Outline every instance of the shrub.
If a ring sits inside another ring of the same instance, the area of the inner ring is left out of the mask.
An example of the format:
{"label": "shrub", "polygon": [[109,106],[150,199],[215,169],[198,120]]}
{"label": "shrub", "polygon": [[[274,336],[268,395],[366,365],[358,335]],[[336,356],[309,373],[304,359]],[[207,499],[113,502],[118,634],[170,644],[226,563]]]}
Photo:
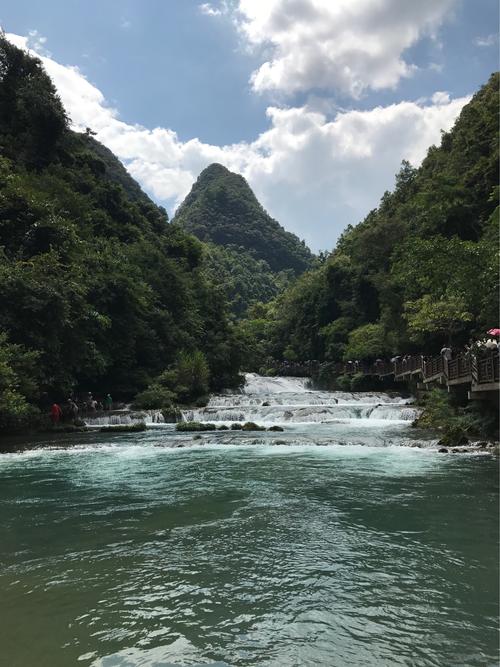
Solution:
{"label": "shrub", "polygon": [[351,379],[349,376],[345,375],[341,375],[336,378],[336,387],[338,390],[345,391],[350,391],[351,389]]}
{"label": "shrub", "polygon": [[134,424],[130,425],[122,425],[104,426],[100,428],[100,432],[107,432],[128,433],[141,432],[146,430],[148,428],[144,422]]}
{"label": "shrub", "polygon": [[175,393],[158,383],[152,383],[143,391],[137,394],[133,402],[133,407],[136,409],[160,409],[169,407],[175,399],[176,397]]}
{"label": "shrub", "polygon": [[180,352],[174,368],[175,372],[177,385],[176,390],[180,397],[184,400],[190,400],[204,396],[208,393],[210,373],[208,364],[204,354],[198,350],[191,352]]}

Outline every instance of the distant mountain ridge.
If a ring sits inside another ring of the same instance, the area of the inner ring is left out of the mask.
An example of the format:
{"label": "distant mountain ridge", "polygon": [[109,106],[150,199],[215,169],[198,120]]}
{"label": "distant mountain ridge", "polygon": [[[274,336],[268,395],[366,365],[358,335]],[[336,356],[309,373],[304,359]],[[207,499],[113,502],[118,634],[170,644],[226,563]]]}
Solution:
{"label": "distant mountain ridge", "polygon": [[270,217],[261,205],[245,179],[240,175],[232,172],[220,164],[214,163],[202,171],[187,197],[177,211],[173,221],[201,240],[224,246],[240,247],[258,260],[265,260],[273,273],[291,269],[295,275],[299,275],[312,266],[313,256],[308,247],[294,234],[285,230],[277,221]]}

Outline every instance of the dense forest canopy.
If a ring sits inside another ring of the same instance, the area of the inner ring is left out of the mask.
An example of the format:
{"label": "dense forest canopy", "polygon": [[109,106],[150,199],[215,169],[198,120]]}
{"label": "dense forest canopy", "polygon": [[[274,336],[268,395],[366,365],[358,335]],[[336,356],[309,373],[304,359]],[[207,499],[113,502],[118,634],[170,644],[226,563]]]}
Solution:
{"label": "dense forest canopy", "polygon": [[252,354],[246,356],[254,364],[266,364],[266,357],[277,359],[330,361],[354,359],[373,359],[380,356],[415,351],[435,352],[445,341],[460,346],[472,335],[481,335],[498,323],[498,74],[493,74],[489,81],[464,108],[451,131],[443,134],[441,145],[431,147],[420,168],[415,168],[405,161],[397,176],[394,190],[384,194],[378,208],[370,212],[360,224],[346,229],[334,250],[319,268],[305,274],[283,294],[266,306],[255,310],[241,326]]}
{"label": "dense forest canopy", "polygon": [[211,389],[236,383],[240,353],[222,292],[210,283],[204,271],[202,244],[179,227],[169,224],[166,212],[147,197],[115,157],[88,134],[71,132],[66,114],[52,84],[40,62],[0,36],[0,427],[21,419],[45,396],[60,399],[72,390],[110,391],[117,397],[133,396],[184,354],[202,352],[206,361]]}
{"label": "dense forest canopy", "polygon": [[230,171],[219,164],[212,164],[203,171],[175,215],[173,223],[192,233],[206,244],[205,264],[209,278],[223,290],[233,313],[238,319],[244,316],[250,307],[258,303],[272,300],[293,282],[295,278],[315,265],[315,259],[306,245],[293,234],[287,231],[266,213],[243,177]]}
{"label": "dense forest canopy", "polygon": [[297,276],[312,265],[312,254],[303,241],[285,229],[267,214],[242,176],[231,172],[220,164],[212,164],[201,173],[189,194],[176,213],[174,222],[204,241],[210,241],[220,246],[242,247],[256,259],[265,261],[273,272],[292,270]]}

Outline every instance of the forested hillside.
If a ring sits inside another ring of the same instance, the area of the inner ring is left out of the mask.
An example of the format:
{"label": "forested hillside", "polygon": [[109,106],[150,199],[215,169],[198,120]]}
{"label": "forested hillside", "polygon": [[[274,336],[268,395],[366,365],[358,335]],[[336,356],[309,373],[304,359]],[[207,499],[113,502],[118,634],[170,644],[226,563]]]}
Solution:
{"label": "forested hillside", "polygon": [[305,243],[293,234],[287,231],[267,214],[242,176],[231,172],[220,164],[212,164],[201,173],[189,194],[176,213],[174,222],[204,241],[211,241],[219,245],[241,247],[248,251],[255,257],[268,263],[272,271],[291,270],[298,275],[311,266],[312,256]]}
{"label": "forested hillside", "polygon": [[208,265],[214,278],[224,287],[235,313],[240,316],[252,303],[266,301],[276,296],[294,278],[313,266],[313,257],[306,245],[293,234],[287,231],[266,213],[243,177],[231,172],[220,164],[212,164],[202,172],[175,216],[173,222],[209,244],[211,248],[208,258]]}
{"label": "forested hillside", "polygon": [[246,355],[254,364],[265,363],[266,356],[295,360],[326,360],[369,359],[398,352],[435,351],[446,341],[459,345],[467,341],[471,334],[481,334],[498,323],[498,94],[499,77],[496,73],[463,110],[453,129],[443,134],[441,146],[432,148],[418,170],[405,161],[397,177],[394,190],[383,195],[379,207],[369,213],[362,223],[345,231],[335,249],[319,268],[305,274],[285,293],[242,324],[252,354]]}
{"label": "forested hillside", "polygon": [[222,294],[204,277],[202,244],[179,227],[168,224],[167,214],[146,196],[115,157],[88,134],[77,134],[69,129],[67,116],[41,63],[0,37],[0,428],[18,423],[48,397],[60,399],[73,390],[111,392],[116,397],[129,397],[145,387],[157,375],[182,358],[184,368],[193,354],[212,388],[234,384],[237,378],[239,352]]}
{"label": "forested hillside", "polygon": [[[0,37],[0,428],[18,426],[49,399],[61,399],[72,391],[112,392],[115,397],[130,398],[139,392],[138,404],[161,407],[171,400],[191,400],[209,390],[237,385],[241,359],[247,371],[271,366],[274,359],[330,361],[373,358],[398,352],[435,351],[446,341],[460,345],[498,323],[498,73],[473,97],[439,147],[431,147],[420,169],[404,162],[392,193],[385,192],[380,203],[359,225],[346,229],[333,252],[319,264],[304,244],[268,216],[243,178],[214,163],[203,171],[170,225],[165,210],[153,204],[110,151],[86,134],[73,133],[51,82],[38,61]],[[230,310],[244,320],[234,327]]]}

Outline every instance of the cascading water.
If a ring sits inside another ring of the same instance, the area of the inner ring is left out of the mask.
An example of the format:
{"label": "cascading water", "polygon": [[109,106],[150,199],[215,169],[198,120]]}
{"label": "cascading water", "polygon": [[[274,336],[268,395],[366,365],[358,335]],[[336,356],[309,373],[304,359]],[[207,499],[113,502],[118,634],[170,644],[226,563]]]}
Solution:
{"label": "cascading water", "polygon": [[[273,665],[383,666],[388,665],[460,665],[474,667],[497,664],[498,556],[498,474],[496,461],[487,456],[439,454],[435,436],[409,426],[416,411],[405,399],[387,394],[313,391],[306,379],[249,376],[241,392],[214,396],[205,409],[186,411],[183,418],[211,422],[218,428],[192,433],[155,420],[164,418],[158,411],[117,411],[88,418],[94,428],[82,433],[44,433],[27,442],[33,448],[0,455],[0,594],[4,608],[1,665],[116,667],[203,665],[238,667]],[[100,425],[129,424],[147,421],[149,429],[132,432],[97,429]],[[268,430],[233,430],[225,422],[254,421]]]}
{"label": "cascading water", "polygon": [[410,405],[408,399],[383,393],[365,392],[355,393],[318,391],[310,388],[310,381],[304,378],[284,377],[269,378],[247,373],[245,385],[239,393],[213,396],[205,408],[183,411],[183,417],[186,421],[231,423],[232,422],[253,422],[264,425],[277,425],[319,423],[333,423],[351,421],[367,422],[373,426],[377,420],[399,422],[413,421],[419,413]]}
{"label": "cascading water", "polygon": [[142,423],[149,425],[162,424],[166,422],[161,411],[157,410],[148,410],[144,411],[134,412],[125,411],[95,416],[86,416],[82,419],[87,427],[96,427],[122,425],[132,425]]}

